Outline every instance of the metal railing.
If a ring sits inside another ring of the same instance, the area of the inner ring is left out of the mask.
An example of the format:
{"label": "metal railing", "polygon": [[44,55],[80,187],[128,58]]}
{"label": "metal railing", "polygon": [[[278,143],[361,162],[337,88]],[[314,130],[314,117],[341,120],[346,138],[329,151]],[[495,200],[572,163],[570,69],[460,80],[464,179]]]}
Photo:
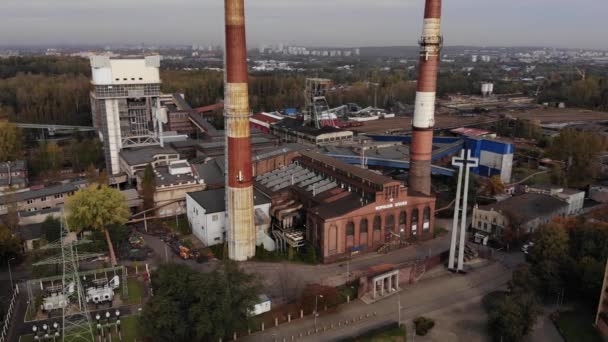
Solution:
{"label": "metal railing", "polygon": [[2,330],[0,336],[0,342],[4,342],[5,341],[8,334],[11,320],[13,312],[15,308],[17,297],[19,294],[19,287],[17,284],[13,290],[13,292],[9,306],[2,326]]}

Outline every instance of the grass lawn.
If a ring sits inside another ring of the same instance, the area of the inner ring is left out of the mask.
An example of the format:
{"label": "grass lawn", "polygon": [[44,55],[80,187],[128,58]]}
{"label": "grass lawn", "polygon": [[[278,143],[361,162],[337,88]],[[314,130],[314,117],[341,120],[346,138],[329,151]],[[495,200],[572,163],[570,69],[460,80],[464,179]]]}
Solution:
{"label": "grass lawn", "polygon": [[365,342],[405,342],[407,338],[407,334],[405,326],[398,327],[396,323],[389,325],[369,332],[356,338],[348,340],[350,341]]}
{"label": "grass lawn", "polygon": [[[133,342],[137,340],[140,341],[142,340],[138,330],[138,316],[133,315],[127,316],[121,319],[122,342]],[[35,342],[33,335],[24,335],[20,337],[19,342]],[[112,333],[113,340],[118,341],[118,336],[113,328]]]}
{"label": "grass lawn", "polygon": [[179,215],[178,218],[177,223],[175,219],[175,218],[165,221],[167,225],[174,232],[180,233],[185,235],[189,235],[191,233],[189,223],[186,215]]}
{"label": "grass lawn", "polygon": [[141,340],[141,337],[139,333],[138,326],[138,319],[139,317],[135,315],[130,315],[132,316],[128,316],[121,320],[122,329],[123,335],[123,342],[131,342],[136,340]]}
{"label": "grass lawn", "polygon": [[596,328],[593,326],[594,318],[593,314],[582,308],[578,308],[574,310],[560,313],[558,317],[554,322],[561,334],[567,342],[576,342],[580,341],[591,342],[603,342],[602,338]]}
{"label": "grass lawn", "polygon": [[128,304],[137,304],[141,303],[141,301],[143,294],[143,290],[141,282],[139,282],[136,278],[132,278],[130,276],[127,280],[128,296]]}

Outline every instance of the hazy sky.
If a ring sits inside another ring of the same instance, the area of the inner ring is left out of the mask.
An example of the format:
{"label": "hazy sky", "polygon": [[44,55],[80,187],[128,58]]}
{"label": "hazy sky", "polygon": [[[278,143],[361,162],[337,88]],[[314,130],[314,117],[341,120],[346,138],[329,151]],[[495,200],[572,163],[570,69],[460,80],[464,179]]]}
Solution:
{"label": "hazy sky", "polygon": [[[0,44],[115,43],[132,43],[219,44],[223,38],[223,1],[219,0],[0,0]],[[249,47],[265,44],[279,43],[307,45],[358,46],[415,45],[421,30],[424,0],[246,0]],[[608,11],[608,0],[444,0],[443,31],[447,45],[525,45],[567,47],[608,48],[608,21],[605,16]]]}

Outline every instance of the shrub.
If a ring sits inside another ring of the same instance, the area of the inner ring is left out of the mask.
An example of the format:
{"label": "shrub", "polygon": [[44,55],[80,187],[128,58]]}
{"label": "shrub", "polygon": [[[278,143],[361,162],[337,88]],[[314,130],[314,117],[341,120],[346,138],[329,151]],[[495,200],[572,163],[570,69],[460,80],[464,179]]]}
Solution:
{"label": "shrub", "polygon": [[503,291],[494,291],[485,295],[482,300],[482,304],[486,312],[489,313],[495,311],[499,304],[504,300],[508,293],[509,292]]}
{"label": "shrub", "polygon": [[422,317],[418,317],[413,321],[415,325],[416,334],[419,336],[424,336],[434,327],[435,323],[432,319],[424,317],[420,316]]}
{"label": "shrub", "polygon": [[326,307],[329,308],[339,305],[340,301],[340,297],[338,292],[336,288],[328,286],[317,284],[308,284],[303,291],[300,299],[299,304],[305,312],[310,312],[314,311],[315,305],[315,301],[318,301],[318,310],[321,311]]}

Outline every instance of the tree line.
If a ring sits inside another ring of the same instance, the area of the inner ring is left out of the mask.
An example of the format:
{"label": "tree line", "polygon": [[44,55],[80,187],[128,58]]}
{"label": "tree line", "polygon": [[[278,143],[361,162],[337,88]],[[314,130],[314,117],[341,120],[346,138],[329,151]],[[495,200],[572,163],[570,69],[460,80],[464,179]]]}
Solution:
{"label": "tree line", "polygon": [[257,302],[260,285],[255,276],[241,271],[236,263],[226,261],[219,264],[212,272],[206,273],[197,272],[186,265],[178,264],[161,265],[157,271],[152,274],[152,287],[155,294],[145,305],[140,322],[143,333],[152,341],[215,341],[232,337],[233,333],[246,331],[250,311]]}
{"label": "tree line", "polygon": [[[90,65],[86,59],[73,57],[19,57],[0,60],[0,117],[5,116],[16,122],[48,123],[86,125],[91,123],[89,94],[90,88]],[[353,102],[365,107],[377,103],[379,107],[391,108],[398,104],[413,104],[416,85],[416,68],[394,65],[387,69],[370,63],[359,62],[349,70],[340,69],[337,63],[301,65],[308,72],[252,73],[250,77],[250,106],[253,111],[272,111],[293,107],[302,109],[304,102],[304,92],[305,78],[311,76],[329,78],[342,87],[337,87],[327,95],[331,107]],[[539,100],[543,102],[564,101],[572,106],[604,110],[608,110],[608,81],[605,75],[591,73],[583,81],[559,74],[547,80]],[[184,93],[187,100],[195,107],[216,103],[223,98],[223,74],[217,71],[205,70],[180,70],[165,68],[161,71],[163,93]],[[496,78],[492,71],[484,69],[465,71],[452,67],[442,67],[438,81],[438,96],[456,93],[467,94],[478,94],[480,81]],[[520,92],[532,94],[537,90],[520,82],[497,81],[495,85],[496,93]]]}
{"label": "tree line", "polygon": [[608,111],[608,77],[599,75],[586,75],[585,79],[576,79],[561,77],[558,76],[546,81],[544,90],[540,97],[540,102],[565,102],[568,106],[592,109],[604,111]]}
{"label": "tree line", "polygon": [[82,172],[90,168],[102,168],[104,160],[102,144],[97,137],[88,137],[76,131],[69,140],[61,142],[51,141],[41,141],[31,147],[27,154],[23,149],[24,144],[22,132],[14,124],[7,122],[0,122],[0,162],[6,162],[25,159],[29,167],[30,175],[37,176],[51,176],[55,175],[64,168],[69,167],[75,172]]}
{"label": "tree line", "polygon": [[[531,332],[538,318],[543,313],[542,304],[560,302],[567,299],[581,303],[590,313],[596,309],[601,290],[605,263],[608,256],[608,224],[589,222],[576,219],[563,219],[540,227],[533,236],[533,242],[528,259],[529,263],[521,266],[514,272],[507,291],[500,291],[489,294],[483,300],[484,306],[489,315],[488,324],[489,331],[495,341],[511,342],[520,341]],[[600,209],[603,213],[606,208]]]}
{"label": "tree line", "polygon": [[7,78],[0,79],[0,116],[8,117],[11,121],[27,123],[45,123],[75,125],[91,125],[91,113],[89,96],[90,84],[90,78],[83,74],[71,74],[53,75],[17,73],[17,75]]}

